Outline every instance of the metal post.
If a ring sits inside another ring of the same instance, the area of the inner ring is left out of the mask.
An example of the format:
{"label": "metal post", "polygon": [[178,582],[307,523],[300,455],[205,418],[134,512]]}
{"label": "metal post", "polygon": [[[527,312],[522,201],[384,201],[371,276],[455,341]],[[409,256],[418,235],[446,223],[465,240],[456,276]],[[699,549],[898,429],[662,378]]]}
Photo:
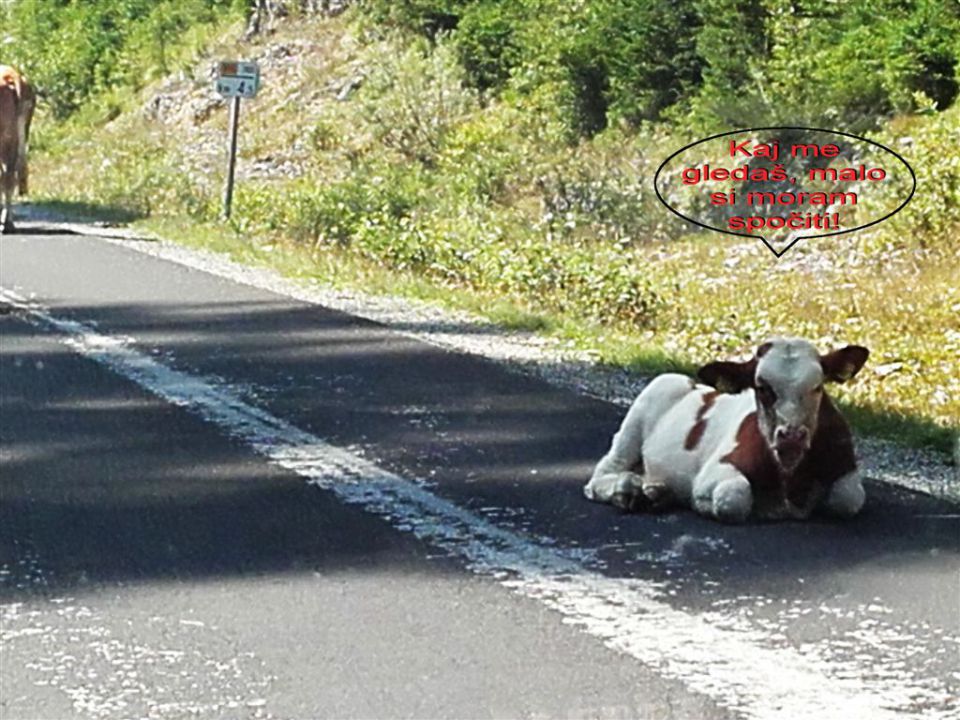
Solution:
{"label": "metal post", "polygon": [[224,197],[224,219],[229,219],[231,214],[231,210],[236,160],[237,142],[239,114],[241,97],[235,96],[231,108],[229,124],[229,134],[230,138],[229,145],[228,169]]}

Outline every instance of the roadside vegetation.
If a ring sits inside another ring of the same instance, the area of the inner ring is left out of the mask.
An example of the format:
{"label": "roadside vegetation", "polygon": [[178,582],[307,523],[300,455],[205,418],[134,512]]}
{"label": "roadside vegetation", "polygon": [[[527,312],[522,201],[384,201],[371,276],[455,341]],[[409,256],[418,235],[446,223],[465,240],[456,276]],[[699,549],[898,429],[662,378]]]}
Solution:
{"label": "roadside vegetation", "polygon": [[[797,334],[827,346],[856,341],[875,352],[863,376],[838,392],[859,430],[945,451],[951,447],[960,415],[960,103],[960,8],[937,0],[853,0],[847,3],[771,0],[599,1],[368,0],[335,17],[294,15],[270,32],[243,40],[245,2],[188,0],[69,3],[20,0],[1,6],[5,60],[23,66],[45,92],[32,173],[38,198],[141,218],[167,235],[203,242],[251,261],[273,264],[292,274],[379,292],[408,294],[484,313],[509,326],[557,334],[603,361],[650,372],[748,352],[770,334]],[[918,174],[918,190],[909,207],[884,224],[849,236],[803,241],[778,261],[758,243],[697,231],[662,208],[653,192],[652,175],[666,155],[698,137],[732,128],[779,124],[812,125],[866,134],[904,154]],[[260,98],[244,105],[240,181],[230,226],[218,225],[226,110],[211,93],[210,64],[217,57],[261,58],[265,85]]]}

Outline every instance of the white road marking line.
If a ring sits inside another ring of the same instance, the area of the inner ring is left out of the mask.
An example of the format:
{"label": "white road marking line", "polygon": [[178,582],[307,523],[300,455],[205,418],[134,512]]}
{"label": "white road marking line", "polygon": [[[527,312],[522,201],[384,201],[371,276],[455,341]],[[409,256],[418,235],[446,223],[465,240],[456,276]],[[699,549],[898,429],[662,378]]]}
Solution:
{"label": "white road marking line", "polygon": [[946,718],[951,710],[917,704],[920,688],[896,680],[868,681],[868,668],[858,677],[831,677],[831,666],[788,647],[772,648],[767,633],[745,629],[721,629],[700,616],[677,610],[659,599],[656,584],[642,580],[608,577],[587,569],[559,551],[499,527],[405,479],[241,400],[227,385],[175,370],[131,348],[129,340],[100,333],[81,322],[57,317],[10,291],[0,289],[0,298],[13,305],[34,324],[57,333],[60,340],[80,354],[133,381],[164,400],[191,411],[242,441],[268,460],[335,494],[339,499],[388,520],[395,527],[462,559],[472,571],[493,578],[525,597],[536,598],[612,648],[640,660],[664,676],[682,681],[690,690],[703,693],[724,706],[758,720],[795,720],[805,718],[848,720],[893,718],[908,711],[912,717]]}

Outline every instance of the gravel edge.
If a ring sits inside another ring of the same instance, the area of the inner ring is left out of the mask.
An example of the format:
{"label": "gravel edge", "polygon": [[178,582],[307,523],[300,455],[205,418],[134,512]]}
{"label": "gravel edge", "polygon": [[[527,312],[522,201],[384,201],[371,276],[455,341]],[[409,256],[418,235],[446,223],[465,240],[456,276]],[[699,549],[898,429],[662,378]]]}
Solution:
{"label": "gravel edge", "polygon": [[[217,252],[189,248],[162,238],[149,237],[126,228],[73,222],[58,222],[32,214],[38,220],[43,219],[42,227],[96,237],[138,252],[311,304],[316,304],[375,321],[403,334],[440,347],[486,357],[513,371],[535,376],[555,386],[627,407],[649,379],[622,369],[598,365],[587,353],[573,349],[558,339],[541,336],[533,332],[508,330],[470,313],[445,309],[424,301],[331,288],[317,283],[306,283],[288,278],[269,268],[243,265]],[[857,440],[861,465],[868,477],[955,502],[960,504],[960,436],[957,440],[953,467],[930,453],[871,437],[859,436]]]}

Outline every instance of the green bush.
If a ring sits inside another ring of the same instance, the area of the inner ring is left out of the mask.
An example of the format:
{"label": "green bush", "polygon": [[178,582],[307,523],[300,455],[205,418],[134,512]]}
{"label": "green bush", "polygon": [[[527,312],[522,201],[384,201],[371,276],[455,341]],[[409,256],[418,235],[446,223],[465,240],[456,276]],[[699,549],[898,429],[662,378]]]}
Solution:
{"label": "green bush", "polygon": [[696,31],[700,23],[693,0],[665,4],[654,0],[599,0],[574,5],[563,0],[518,0],[509,4],[492,0],[420,0],[416,2],[389,3],[384,0],[368,0],[359,6],[374,21],[437,39],[441,31],[452,31],[452,39],[470,84],[482,90],[500,90],[514,78],[517,87],[531,91],[536,85],[553,84],[556,110],[575,134],[592,135],[604,129],[610,121],[624,120],[633,123],[658,117],[662,111],[699,86],[701,63],[696,53]]}
{"label": "green bush", "polygon": [[432,39],[443,33],[448,33],[456,28],[463,14],[470,5],[475,4],[475,0],[358,0],[357,4],[362,12],[374,22],[392,29],[413,32]]}
{"label": "green bush", "polygon": [[[918,111],[917,97],[927,96],[943,111],[957,97],[957,69],[960,29],[960,5],[933,0],[854,0],[841,4],[822,2],[804,3],[800,12],[790,0],[765,0],[762,7],[746,0],[702,0],[701,12],[706,13],[699,46],[709,64],[703,89],[692,101],[696,122],[704,129],[774,125],[803,125],[835,128],[857,132],[875,128],[893,113]],[[747,33],[742,46],[735,45],[737,17],[743,20],[743,27],[763,34]]]}
{"label": "green bush", "polygon": [[523,183],[525,174],[524,167],[529,161],[531,151],[526,149],[526,140],[523,136],[524,118],[519,110],[505,105],[470,118],[453,128],[447,136],[438,159],[437,169],[448,192],[467,202],[488,203],[507,201],[511,184]]}
{"label": "green bush", "polygon": [[704,62],[697,48],[698,33],[704,20],[697,11],[695,2],[684,0],[669,3],[652,0],[609,0],[598,17],[597,42],[606,49],[609,80],[608,98],[611,120],[624,120],[632,124],[660,118],[664,110],[695,93],[701,84]]}
{"label": "green bush", "polygon": [[[882,248],[899,247],[920,247],[955,255],[960,251],[960,155],[955,150],[960,147],[960,105],[956,105],[946,112],[899,123],[878,135],[878,140],[901,153],[915,171],[917,178],[917,189],[911,201],[906,207],[863,240],[866,249],[877,251]],[[901,195],[890,197],[889,203],[893,208],[903,199]]]}
{"label": "green bush", "polygon": [[632,124],[659,118],[663,110],[694,91],[700,82],[701,62],[696,54],[695,35],[699,22],[692,0],[664,3],[647,0],[603,0],[575,5],[557,0],[525,0],[527,21],[521,24],[515,34],[523,66],[513,70],[514,85],[522,92],[534,93],[539,85],[552,85],[557,111],[576,135],[592,136],[614,122],[623,121]]}
{"label": "green bush", "polygon": [[56,118],[64,118],[73,113],[91,97],[121,86],[139,87],[147,80],[170,69],[171,49],[182,45],[182,34],[190,28],[226,17],[237,17],[245,3],[240,0],[89,0],[69,3],[49,0],[19,0],[11,4],[5,3],[0,10],[3,30],[5,61],[22,68],[43,92],[45,101]]}
{"label": "green bush", "polygon": [[466,8],[458,23],[453,39],[460,59],[471,85],[480,90],[499,89],[505,85],[513,70],[520,63],[521,53],[515,34],[518,26],[523,20],[521,3],[477,2]]}
{"label": "green bush", "polygon": [[400,153],[403,157],[429,165],[434,162],[448,132],[478,107],[475,94],[464,87],[464,73],[449,42],[431,48],[416,44],[404,48],[388,40],[367,56],[370,71],[357,97],[365,124],[378,142]]}
{"label": "green bush", "polygon": [[337,182],[322,182],[309,177],[286,183],[281,193],[275,185],[246,183],[237,187],[237,221],[246,228],[274,232],[282,231],[294,240],[318,246],[325,244],[348,245],[362,226],[374,217],[393,223],[409,215],[422,201],[424,190],[421,179],[416,172],[400,172],[394,165],[370,165]]}

